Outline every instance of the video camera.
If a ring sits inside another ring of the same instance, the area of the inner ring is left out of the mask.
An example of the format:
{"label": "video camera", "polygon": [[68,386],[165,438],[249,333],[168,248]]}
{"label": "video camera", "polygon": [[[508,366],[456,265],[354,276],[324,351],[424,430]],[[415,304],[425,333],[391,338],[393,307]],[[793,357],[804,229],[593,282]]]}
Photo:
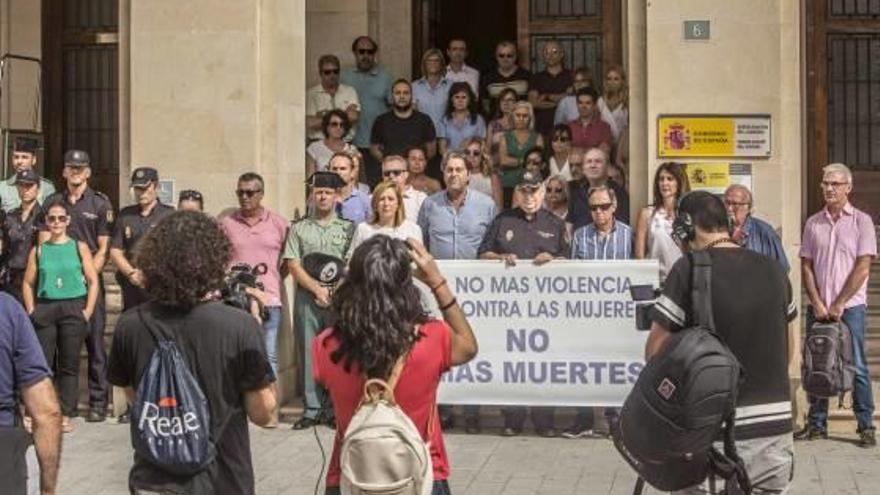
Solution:
{"label": "video camera", "polygon": [[222,299],[225,304],[238,308],[250,313],[251,309],[251,302],[256,300],[259,303],[261,319],[264,321],[268,319],[268,310],[255,298],[246,292],[247,287],[264,291],[265,287],[258,279],[258,277],[267,273],[269,267],[264,263],[260,263],[253,267],[246,263],[237,263],[231,267],[227,273],[221,293]]}
{"label": "video camera", "polygon": [[644,331],[650,330],[651,326],[650,312],[661,293],[660,289],[648,284],[646,285],[630,285],[630,294],[632,299],[636,304],[635,308],[636,320],[636,329]]}

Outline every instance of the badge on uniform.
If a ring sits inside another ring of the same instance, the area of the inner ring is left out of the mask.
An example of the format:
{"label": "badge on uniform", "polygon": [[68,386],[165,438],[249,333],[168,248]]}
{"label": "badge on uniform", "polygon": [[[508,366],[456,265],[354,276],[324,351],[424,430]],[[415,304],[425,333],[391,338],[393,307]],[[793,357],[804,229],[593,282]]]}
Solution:
{"label": "badge on uniform", "polygon": [[507,230],[505,234],[505,238],[507,242],[511,242],[513,239],[514,238],[514,234],[513,230]]}
{"label": "badge on uniform", "polygon": [[106,220],[108,223],[112,223],[114,218],[112,208],[108,208],[106,212]]}
{"label": "badge on uniform", "polygon": [[552,233],[540,231],[537,231],[538,235],[545,239],[554,237],[554,234]]}
{"label": "badge on uniform", "polygon": [[129,226],[125,226],[124,231],[124,236],[126,239],[130,239],[132,238],[132,234],[131,227]]}

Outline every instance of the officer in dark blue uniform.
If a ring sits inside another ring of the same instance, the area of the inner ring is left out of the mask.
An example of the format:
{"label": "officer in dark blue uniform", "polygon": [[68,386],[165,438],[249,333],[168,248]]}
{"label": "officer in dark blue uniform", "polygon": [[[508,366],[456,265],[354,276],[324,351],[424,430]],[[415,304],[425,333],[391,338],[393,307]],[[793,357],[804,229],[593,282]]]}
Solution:
{"label": "officer in dark blue uniform", "polygon": [[[87,152],[80,150],[70,150],[65,153],[63,175],[67,185],[64,189],[47,198],[46,205],[56,202],[64,202],[70,211],[71,218],[68,233],[71,237],[88,245],[93,256],[96,269],[100,275],[107,260],[111,228],[114,217],[112,205],[107,196],[90,188],[88,182],[91,175],[90,158]],[[107,356],[104,340],[106,313],[103,285],[99,289],[99,295],[86,340],[89,366],[88,379],[90,409],[85,421],[96,422],[105,421],[108,393],[107,370]]]}
{"label": "officer in dark blue uniform", "polygon": [[149,167],[141,167],[134,170],[130,184],[137,202],[120,210],[114,229],[110,247],[110,257],[117,269],[116,278],[121,287],[123,300],[123,311],[148,301],[148,295],[143,289],[143,273],[135,266],[134,250],[139,240],[165,216],[174,211],[172,207],[158,201],[158,189],[159,175],[156,169]]}
{"label": "officer in dark blue uniform", "polygon": [[6,215],[2,222],[2,268],[0,268],[0,289],[11,294],[21,303],[21,287],[30,249],[34,246],[40,226],[42,223],[43,211],[39,202],[41,179],[33,170],[28,169],[17,173],[14,180],[20,204]]}

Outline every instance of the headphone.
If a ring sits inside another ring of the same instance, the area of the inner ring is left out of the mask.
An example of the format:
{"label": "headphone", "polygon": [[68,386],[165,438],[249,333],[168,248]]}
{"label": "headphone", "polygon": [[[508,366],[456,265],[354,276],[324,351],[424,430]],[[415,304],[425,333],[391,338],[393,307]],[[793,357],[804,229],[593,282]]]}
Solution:
{"label": "headphone", "polygon": [[[696,235],[696,227],[692,215],[688,212],[684,210],[686,198],[701,196],[707,196],[712,198],[719,203],[722,209],[727,210],[722,200],[717,196],[707,191],[700,190],[696,190],[687,193],[678,200],[676,210],[676,216],[673,222],[671,235],[673,239],[683,244],[693,241]],[[727,215],[728,225],[728,231],[732,230],[732,219]]]}

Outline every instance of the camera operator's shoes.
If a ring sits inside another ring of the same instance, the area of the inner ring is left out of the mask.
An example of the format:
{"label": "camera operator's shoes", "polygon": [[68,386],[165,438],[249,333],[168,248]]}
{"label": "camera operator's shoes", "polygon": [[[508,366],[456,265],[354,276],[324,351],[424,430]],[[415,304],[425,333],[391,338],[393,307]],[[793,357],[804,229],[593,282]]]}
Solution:
{"label": "camera operator's shoes", "polygon": [[876,446],[877,442],[875,434],[875,430],[873,427],[861,430],[859,433],[860,438],[858,444],[860,447],[867,448],[871,448]]}
{"label": "camera operator's shoes", "polygon": [[807,423],[803,429],[793,434],[794,440],[799,441],[803,440],[810,441],[820,439],[827,439],[828,435],[827,430],[820,430]]}
{"label": "camera operator's shoes", "polygon": [[292,428],[294,430],[302,430],[310,428],[315,426],[319,424],[318,420],[314,418],[303,417],[293,423]]}

